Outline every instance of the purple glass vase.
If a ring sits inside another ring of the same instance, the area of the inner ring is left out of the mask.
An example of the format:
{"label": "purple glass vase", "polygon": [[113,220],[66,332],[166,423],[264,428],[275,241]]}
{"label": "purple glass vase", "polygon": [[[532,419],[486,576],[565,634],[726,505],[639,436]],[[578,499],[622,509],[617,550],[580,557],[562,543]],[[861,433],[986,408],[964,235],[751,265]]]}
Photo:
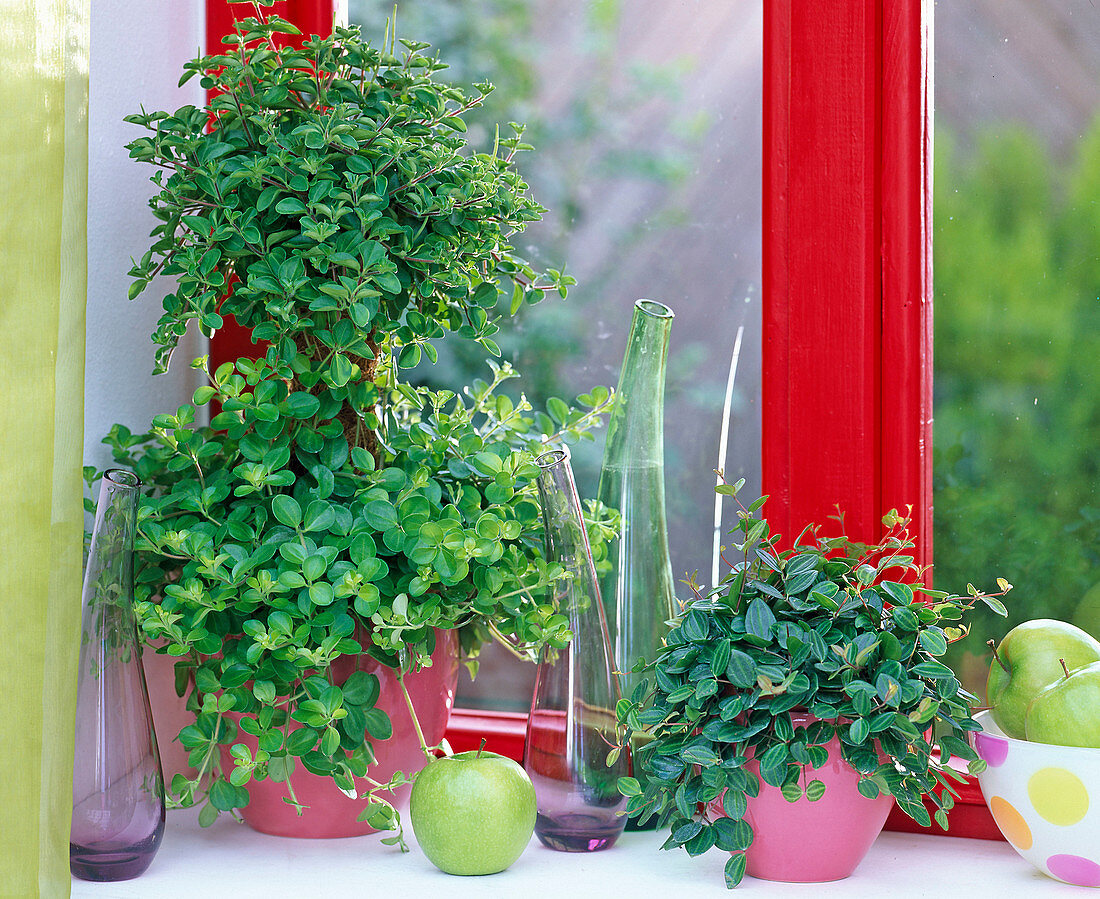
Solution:
{"label": "purple glass vase", "polygon": [[617,779],[628,773],[626,754],[618,754],[610,767],[606,761],[617,744],[615,708],[620,696],[595,570],[566,448],[544,453],[535,460],[540,469],[538,485],[546,533],[547,559],[562,565],[569,576],[554,584],[552,601],[556,611],[567,617],[574,637],[565,649],[544,648],[540,657],[525,743],[524,764],[538,794],[535,834],[545,846],[562,851],[593,851],[612,847],[624,829],[626,800],[617,789]]}
{"label": "purple glass vase", "polygon": [[70,840],[70,867],[74,876],[91,881],[114,881],[135,878],[147,869],[161,841],[166,819],[163,781],[142,665],[133,606],[133,553],[137,498],[140,481],[130,471],[110,470],[103,478],[84,583],[73,781],[73,809]]}

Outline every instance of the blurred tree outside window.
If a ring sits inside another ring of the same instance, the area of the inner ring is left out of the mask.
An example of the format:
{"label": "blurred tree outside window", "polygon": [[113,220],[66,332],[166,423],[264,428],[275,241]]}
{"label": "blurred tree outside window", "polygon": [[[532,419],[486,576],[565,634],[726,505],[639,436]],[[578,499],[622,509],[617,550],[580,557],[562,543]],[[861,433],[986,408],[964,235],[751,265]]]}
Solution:
{"label": "blurred tree outside window", "polygon": [[1013,583],[1008,623],[991,615],[976,617],[971,635],[952,649],[952,660],[969,689],[983,696],[989,657],[984,641],[999,638],[1014,624],[1036,617],[1057,617],[1100,636],[1100,166],[1100,10],[1088,0],[976,0],[936,4],[936,114],[934,193],[935,365],[935,582],[940,589],[963,590],[968,581],[988,588],[999,575]]}

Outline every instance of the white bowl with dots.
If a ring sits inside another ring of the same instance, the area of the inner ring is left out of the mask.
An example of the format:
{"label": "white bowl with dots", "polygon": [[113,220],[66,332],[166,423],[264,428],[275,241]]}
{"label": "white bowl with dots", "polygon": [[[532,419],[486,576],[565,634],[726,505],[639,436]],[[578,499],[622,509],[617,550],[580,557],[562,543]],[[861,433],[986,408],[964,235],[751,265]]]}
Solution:
{"label": "white bowl with dots", "polygon": [[1061,746],[1006,737],[993,720],[990,711],[975,715],[983,730],[973,734],[974,748],[988,766],[978,777],[987,806],[1005,838],[1021,856],[1048,876],[1076,886],[1100,887],[1100,749]]}

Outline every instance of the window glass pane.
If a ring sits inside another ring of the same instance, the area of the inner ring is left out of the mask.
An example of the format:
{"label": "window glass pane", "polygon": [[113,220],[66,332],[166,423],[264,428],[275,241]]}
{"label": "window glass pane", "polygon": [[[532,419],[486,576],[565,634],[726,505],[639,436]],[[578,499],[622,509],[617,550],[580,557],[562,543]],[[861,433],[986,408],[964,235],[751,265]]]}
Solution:
{"label": "window glass pane", "polygon": [[[491,147],[495,122],[522,121],[535,150],[519,164],[537,199],[551,212],[516,243],[534,261],[559,268],[562,263],[579,281],[565,304],[554,297],[527,309],[517,327],[500,340],[505,355],[525,377],[518,385],[538,408],[550,395],[570,399],[598,384],[616,385],[634,300],[648,296],[674,308],[666,397],[666,486],[673,571],[677,578],[698,569],[700,583],[711,584],[715,504],[713,468],[719,467],[720,433],[734,348],[739,347],[724,468],[730,480],[746,477],[745,496],[759,494],[760,246],[762,1],[734,0],[672,4],[659,0],[400,0],[397,35],[431,41],[452,68],[442,75],[462,85],[488,79],[497,86],[469,134],[476,146]],[[504,650],[486,648],[477,681],[460,684],[460,705],[526,709],[534,667],[512,663]],[[436,376],[458,385],[483,375],[455,339],[442,346]],[[600,431],[595,442],[574,447],[574,464],[582,497],[594,497],[605,435]],[[381,39],[393,0],[351,0],[350,18]]]}
{"label": "window glass pane", "polygon": [[1100,636],[1100,497],[1097,492],[1100,434],[1100,165],[1100,12],[1090,0],[977,0],[936,5],[935,336],[935,579],[941,589],[961,590],[970,582],[990,590],[999,575],[1016,585],[1008,598],[1009,622],[984,612],[976,617],[972,635],[951,650],[969,689],[983,696],[989,658],[984,641],[999,638],[1014,624],[1035,617],[1062,618]]}

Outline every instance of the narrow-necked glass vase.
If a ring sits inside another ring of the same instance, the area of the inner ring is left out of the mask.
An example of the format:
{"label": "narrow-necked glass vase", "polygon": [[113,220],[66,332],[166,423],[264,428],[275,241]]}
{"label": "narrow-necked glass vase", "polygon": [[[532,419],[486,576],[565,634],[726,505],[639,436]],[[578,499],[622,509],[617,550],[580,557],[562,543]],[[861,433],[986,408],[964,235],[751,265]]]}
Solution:
{"label": "narrow-necked glass vase", "polygon": [[647,298],[636,301],[617,390],[616,404],[610,420],[597,496],[605,505],[618,509],[622,515],[620,535],[609,547],[610,568],[599,582],[611,643],[624,695],[629,696],[642,676],[629,670],[640,657],[652,661],[668,630],[668,622],[674,615],[674,585],[668,545],[664,483],[663,414],[667,353],[674,314],[668,306]]}
{"label": "narrow-necked glass vase", "polygon": [[562,565],[568,575],[553,586],[553,606],[567,618],[574,639],[564,649],[543,648],[538,667],[525,744],[524,765],[535,786],[537,797],[536,835],[545,846],[562,851],[594,851],[611,847],[624,829],[626,800],[617,790],[617,779],[629,772],[626,754],[620,754],[610,767],[606,761],[616,745],[616,705],[620,695],[592,557],[571,468],[567,448],[541,454],[536,461],[540,471],[538,486],[546,535],[547,559]]}
{"label": "narrow-necked glass vase", "polygon": [[[611,643],[624,695],[630,697],[643,676],[630,670],[639,659],[653,660],[668,630],[668,621],[673,617],[675,594],[667,531],[664,480],[663,414],[667,356],[674,313],[667,305],[648,299],[636,301],[617,390],[616,404],[610,420],[597,496],[600,501],[621,512],[620,536],[609,546],[610,569],[602,576],[600,587]],[[630,830],[656,827],[656,816],[641,824],[633,818],[626,825]]]}
{"label": "narrow-necked glass vase", "polygon": [[103,477],[84,583],[78,682],[70,853],[70,869],[75,877],[95,881],[118,881],[137,877],[147,869],[162,840],[165,822],[164,786],[141,659],[133,602],[134,533],[140,480],[130,472],[110,469]]}

